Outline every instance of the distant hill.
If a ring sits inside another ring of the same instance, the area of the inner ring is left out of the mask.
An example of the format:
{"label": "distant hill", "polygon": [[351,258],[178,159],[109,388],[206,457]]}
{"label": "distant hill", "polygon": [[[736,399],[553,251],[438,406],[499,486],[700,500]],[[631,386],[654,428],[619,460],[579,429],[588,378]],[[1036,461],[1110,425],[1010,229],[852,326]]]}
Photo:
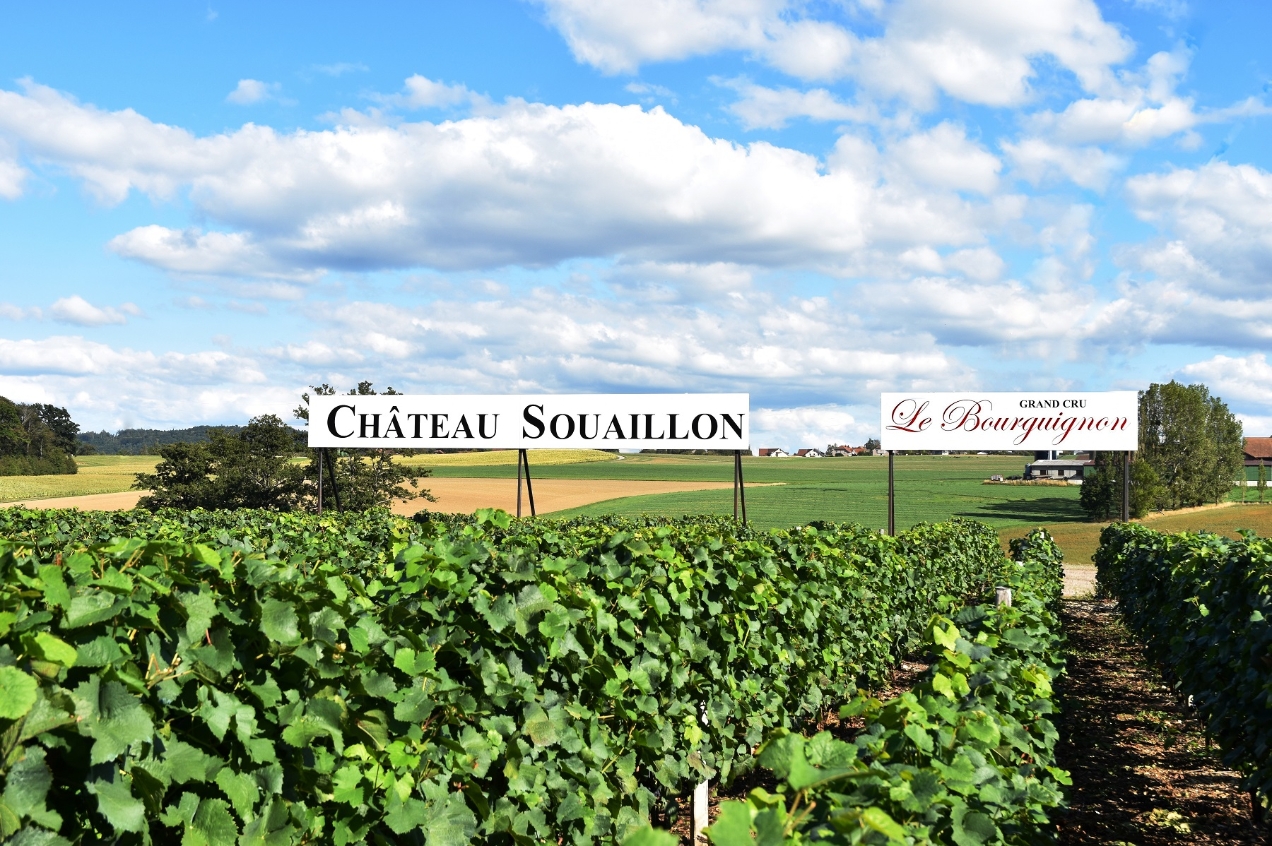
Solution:
{"label": "distant hill", "polygon": [[189,428],[165,430],[155,429],[122,429],[113,434],[105,431],[97,432],[82,432],[78,434],[78,440],[93,447],[97,453],[110,455],[117,454],[131,455],[158,454],[158,448],[167,444],[205,442],[209,440],[209,431],[220,428],[236,434],[243,426],[225,426],[219,427],[202,425]]}

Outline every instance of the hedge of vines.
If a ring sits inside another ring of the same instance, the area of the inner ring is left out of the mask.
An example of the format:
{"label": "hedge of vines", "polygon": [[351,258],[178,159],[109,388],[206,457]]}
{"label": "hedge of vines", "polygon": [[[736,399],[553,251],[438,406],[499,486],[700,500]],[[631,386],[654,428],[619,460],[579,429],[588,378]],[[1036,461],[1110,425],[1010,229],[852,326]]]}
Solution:
{"label": "hedge of vines", "polygon": [[1224,762],[1246,775],[1248,786],[1266,803],[1272,792],[1272,695],[1268,684],[1272,676],[1272,540],[1246,535],[1240,541],[1208,533],[1163,534],[1136,524],[1114,524],[1104,530],[1096,557],[1099,589],[1117,599],[1127,627],[1144,642],[1150,658],[1167,670],[1179,694],[1191,698],[1221,750]]}
{"label": "hedge of vines", "polygon": [[779,783],[776,794],[756,788],[745,801],[725,802],[708,835],[714,846],[793,846],[797,844],[1034,844],[1054,842],[1056,832],[1049,815],[1063,803],[1062,785],[1072,784],[1067,773],[1055,765],[1056,730],[1051,721],[1054,682],[1064,668],[1062,635],[1057,614],[1062,578],[1060,551],[1041,528],[1012,544],[1017,565],[1007,581],[1015,589],[1013,606],[973,605],[951,618],[935,617],[926,640],[934,663],[916,688],[887,703],[861,696],[844,708],[843,716],[865,716],[866,729],[850,743],[823,732],[809,738],[783,729],[776,730],[761,750],[758,764],[772,771]]}
{"label": "hedge of vines", "polygon": [[598,842],[620,839],[704,777],[727,779],[774,728],[795,726],[881,678],[896,655],[916,642],[932,612],[995,581],[1004,563],[994,531],[966,520],[919,527],[895,539],[849,525],[754,533],[725,520],[517,522],[501,512],[481,512],[476,519],[410,523],[384,514],[345,518],[282,517],[262,513],[112,516],[20,512],[0,516],[10,540],[0,542],[0,732],[4,745],[0,834],[17,844],[79,842],[338,843]]}

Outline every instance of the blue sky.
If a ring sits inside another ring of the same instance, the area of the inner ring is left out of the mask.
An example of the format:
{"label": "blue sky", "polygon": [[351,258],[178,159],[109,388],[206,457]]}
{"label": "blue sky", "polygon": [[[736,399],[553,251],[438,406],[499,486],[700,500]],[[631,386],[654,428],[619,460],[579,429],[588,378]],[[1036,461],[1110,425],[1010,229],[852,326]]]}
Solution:
{"label": "blue sky", "polygon": [[1267,4],[1170,0],[996,0],[973,4],[946,0],[547,0],[491,3],[287,4],[173,3],[8,7],[0,34],[0,395],[64,405],[89,429],[238,422],[262,412],[287,415],[305,385],[369,380],[412,392],[750,391],[758,440],[791,448],[874,436],[879,391],[908,389],[1126,389],[1172,378],[1205,382],[1243,416],[1249,435],[1271,432],[1272,164],[1269,154],[1272,13]]}

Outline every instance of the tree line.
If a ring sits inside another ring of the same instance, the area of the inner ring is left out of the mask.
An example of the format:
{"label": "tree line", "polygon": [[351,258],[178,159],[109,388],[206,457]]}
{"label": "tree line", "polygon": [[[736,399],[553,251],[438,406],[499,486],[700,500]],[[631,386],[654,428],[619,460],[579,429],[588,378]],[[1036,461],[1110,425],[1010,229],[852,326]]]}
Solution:
{"label": "tree line", "polygon": [[0,396],[0,476],[25,475],[76,474],[77,468],[74,458],[79,448],[77,437],[79,428],[65,408],[40,403],[20,404]]}
{"label": "tree line", "polygon": [[[153,472],[137,474],[132,488],[151,491],[138,502],[143,508],[213,509],[256,508],[283,511],[311,511],[317,508],[319,472],[324,475],[325,507],[358,511],[389,504],[395,500],[434,499],[427,490],[419,489],[419,481],[430,473],[394,459],[415,453],[408,449],[348,449],[319,451],[307,447],[305,433],[289,426],[274,414],[253,418],[246,427],[209,429],[207,441],[175,443],[159,446],[160,461]],[[302,402],[293,412],[297,418],[309,421],[309,393],[303,393]],[[361,381],[348,395],[376,395],[371,381]],[[328,384],[311,388],[316,395],[334,395],[337,391]],[[384,394],[398,393],[390,386]]]}
{"label": "tree line", "polygon": [[[1153,510],[1170,510],[1223,501],[1238,481],[1244,485],[1244,436],[1242,424],[1223,401],[1202,384],[1184,385],[1174,380],[1165,384],[1154,384],[1139,393],[1139,443],[1130,463],[1129,485],[1131,517],[1141,517]],[[1112,520],[1121,514],[1124,467],[1121,453],[1096,453],[1094,471],[1084,478],[1080,500],[1083,509],[1092,520]]]}
{"label": "tree line", "polygon": [[123,428],[114,433],[103,431],[79,432],[80,454],[88,454],[88,450],[104,455],[159,455],[161,446],[182,442],[207,442],[213,429],[219,429],[234,434],[243,426],[216,426],[200,425],[181,429],[166,430],[146,428]]}

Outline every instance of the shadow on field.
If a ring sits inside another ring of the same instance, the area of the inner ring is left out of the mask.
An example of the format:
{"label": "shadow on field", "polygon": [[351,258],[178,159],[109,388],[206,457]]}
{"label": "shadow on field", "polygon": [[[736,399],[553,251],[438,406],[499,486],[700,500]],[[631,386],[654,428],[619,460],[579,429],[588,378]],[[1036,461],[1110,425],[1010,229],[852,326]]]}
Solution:
{"label": "shadow on field", "polygon": [[959,512],[958,516],[975,519],[1006,518],[1036,523],[1081,522],[1087,519],[1076,499],[1059,497],[1041,497],[1030,499],[1023,499],[986,503],[965,511]]}

